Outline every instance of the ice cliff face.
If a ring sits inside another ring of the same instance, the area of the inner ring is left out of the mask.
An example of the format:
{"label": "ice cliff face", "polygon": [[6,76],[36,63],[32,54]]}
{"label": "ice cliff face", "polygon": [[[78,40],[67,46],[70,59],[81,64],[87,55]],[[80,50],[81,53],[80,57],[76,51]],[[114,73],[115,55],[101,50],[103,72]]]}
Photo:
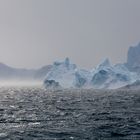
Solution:
{"label": "ice cliff face", "polygon": [[45,87],[52,87],[54,88],[56,84],[57,86],[55,87],[70,88],[90,88],[101,89],[106,88],[110,89],[119,88],[126,85],[133,83],[136,79],[137,75],[135,73],[131,72],[122,64],[118,64],[114,66],[111,65],[108,59],[106,59],[101,63],[93,70],[90,71],[82,69],[78,69],[76,65],[75,64],[71,64],[68,58],[66,58],[65,61],[61,62],[54,62],[53,66],[50,72],[48,73],[44,82]]}
{"label": "ice cliff face", "polygon": [[140,42],[137,46],[131,47],[129,48],[127,56],[127,61],[126,65],[128,68],[129,69],[132,71],[135,71],[140,73]]}

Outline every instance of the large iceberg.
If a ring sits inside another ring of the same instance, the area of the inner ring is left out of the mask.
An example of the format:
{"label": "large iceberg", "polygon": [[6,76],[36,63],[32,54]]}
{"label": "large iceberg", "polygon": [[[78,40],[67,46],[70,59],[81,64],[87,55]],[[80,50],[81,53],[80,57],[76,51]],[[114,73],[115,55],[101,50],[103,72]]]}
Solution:
{"label": "large iceberg", "polygon": [[73,85],[74,80],[75,76],[75,72],[77,68],[78,67],[74,64],[71,64],[69,60],[69,58],[66,58],[64,61],[60,62],[54,62],[54,63],[51,70],[47,75],[44,82],[45,85],[46,86],[45,82],[46,83],[48,83],[48,82],[53,80],[54,81],[59,83],[59,86],[66,88],[71,88]]}
{"label": "large iceberg", "polygon": [[69,58],[66,58],[64,61],[60,62],[54,62],[54,63],[51,70],[47,75],[45,79],[44,84],[46,88],[52,87],[53,88],[57,87],[68,88],[85,88],[104,89],[112,89],[119,88],[126,85],[130,84],[136,81],[137,80],[137,76],[134,72],[130,72],[125,65],[121,64],[119,64],[112,66],[109,61],[110,60],[106,59],[95,68],[91,70],[78,69],[76,65],[75,64],[71,64]]}
{"label": "large iceberg", "polygon": [[106,88],[110,89],[121,88],[119,87],[124,86],[135,81],[136,77],[136,74],[132,72],[131,72],[122,64],[118,64],[114,66],[111,65],[108,59],[105,59],[95,70],[95,72],[93,76],[91,81],[93,88],[101,89],[102,88]]}
{"label": "large iceberg", "polygon": [[[51,70],[47,75],[44,82],[45,87],[49,88],[48,87],[48,85],[50,85],[50,87],[54,87],[55,84],[53,83],[55,82],[58,83],[59,83],[59,87],[66,88],[78,88],[87,87],[89,84],[91,80],[92,74],[92,72],[86,70],[80,69],[79,70],[75,64],[71,64],[69,58],[66,58],[64,61],[60,62],[54,62],[53,66]],[[53,86],[51,85],[50,84],[51,83],[53,84]],[[49,81],[54,81],[52,82]]]}

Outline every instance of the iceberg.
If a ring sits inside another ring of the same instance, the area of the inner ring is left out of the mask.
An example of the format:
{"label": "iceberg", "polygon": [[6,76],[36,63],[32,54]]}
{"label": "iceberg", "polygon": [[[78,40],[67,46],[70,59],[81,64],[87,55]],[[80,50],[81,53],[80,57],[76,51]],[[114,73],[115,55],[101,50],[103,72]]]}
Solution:
{"label": "iceberg", "polygon": [[[71,64],[69,58],[66,58],[64,61],[60,62],[54,62],[54,63],[51,70],[50,71],[47,75],[45,79],[45,81],[49,81],[52,80],[58,83],[59,83],[60,86],[65,88],[69,88],[73,87],[73,83],[75,76],[75,71],[77,68],[78,67],[74,64]],[[55,82],[51,83],[54,84],[54,83]]]}
{"label": "iceberg", "polygon": [[92,78],[91,82],[93,87],[99,89],[106,88],[110,89],[119,88],[122,86],[124,86],[130,83],[134,82],[134,81],[136,78],[136,74],[132,72],[131,72],[125,67],[126,66],[122,64],[118,64],[114,66],[111,65],[108,59],[106,59],[100,64],[99,64],[95,70],[95,73]]}
{"label": "iceberg", "polygon": [[70,62],[69,58],[66,58],[64,61],[60,62],[54,62],[54,63],[51,70],[50,71],[47,75],[44,82],[45,87],[47,88],[51,87],[52,88],[56,88],[60,87],[65,88],[85,88],[104,89],[114,89],[119,88],[132,83],[136,81],[138,78],[137,79],[137,74],[128,70],[128,68],[123,64],[111,65],[109,59],[106,59],[99,64],[98,66],[91,70],[79,69],[78,69],[76,65],[71,63]]}

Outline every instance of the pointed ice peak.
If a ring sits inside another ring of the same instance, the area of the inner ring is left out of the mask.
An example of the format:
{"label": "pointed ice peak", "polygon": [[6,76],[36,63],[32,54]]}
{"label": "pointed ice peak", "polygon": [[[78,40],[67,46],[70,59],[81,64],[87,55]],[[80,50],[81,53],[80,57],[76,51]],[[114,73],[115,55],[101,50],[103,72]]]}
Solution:
{"label": "pointed ice peak", "polygon": [[64,62],[66,66],[69,66],[70,64],[70,59],[67,57],[66,57]]}
{"label": "pointed ice peak", "polygon": [[102,62],[102,66],[103,65],[109,66],[108,65],[110,66],[110,62],[108,58],[107,58]]}
{"label": "pointed ice peak", "polygon": [[68,57],[66,58],[62,61],[58,61],[54,62],[53,67],[55,69],[59,69],[60,71],[60,68],[62,72],[64,69],[67,70],[72,70],[76,69],[77,66],[74,64],[70,63],[70,61]]}
{"label": "pointed ice peak", "polygon": [[109,59],[107,57],[105,60],[101,62],[98,66],[98,68],[109,67],[111,66],[110,63]]}

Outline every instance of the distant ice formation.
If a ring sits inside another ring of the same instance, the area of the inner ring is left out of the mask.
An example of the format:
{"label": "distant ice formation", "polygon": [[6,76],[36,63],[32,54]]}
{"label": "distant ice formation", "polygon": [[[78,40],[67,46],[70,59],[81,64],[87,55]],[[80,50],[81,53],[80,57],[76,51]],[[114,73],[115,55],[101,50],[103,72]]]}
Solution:
{"label": "distant ice formation", "polygon": [[[122,64],[118,64],[113,66],[111,65],[108,59],[106,59],[95,68],[96,69],[90,70],[78,69],[76,65],[75,64],[71,64],[69,58],[66,58],[64,61],[60,62],[54,62],[54,63],[51,70],[50,71],[47,75],[45,79],[44,84],[46,88],[51,87],[55,87],[54,85],[56,85],[56,87],[68,88],[84,88],[107,89],[114,89],[119,88],[126,85],[130,84],[136,81],[137,76],[136,73],[132,72],[129,71],[126,66]],[[52,82],[52,86],[51,84]]]}
{"label": "distant ice formation", "polygon": [[112,65],[109,61],[109,59],[106,59],[102,62],[96,67],[91,70],[80,69],[80,68],[70,62],[69,58],[66,58],[64,61],[60,62],[57,61],[52,64],[54,65],[47,65],[41,68],[37,69],[23,69],[13,68],[6,65],[2,63],[0,63],[0,82],[5,83],[3,82],[12,81],[22,81],[20,82],[29,81],[33,82],[40,81],[38,82],[43,81],[45,87],[48,88],[84,88],[105,89],[114,89],[124,87],[128,85],[133,85],[130,87],[135,87],[134,85],[138,84],[137,80],[138,82],[140,79],[140,43],[137,45],[129,48],[128,52],[127,61],[128,62],[120,64]]}
{"label": "distant ice formation", "polygon": [[92,78],[92,84],[93,88],[101,89],[102,88],[115,89],[123,86],[128,84],[129,83],[133,83],[135,81],[136,77],[137,77],[135,73],[131,72],[122,64],[118,64],[114,66],[111,65],[108,59],[107,59],[101,63],[95,70],[95,72]]}
{"label": "distant ice formation", "polygon": [[77,68],[78,67],[74,64],[71,64],[69,60],[69,58],[66,58],[64,62],[54,62],[54,63],[51,70],[50,71],[47,75],[44,83],[45,85],[46,86],[45,82],[46,83],[49,83],[47,82],[54,80],[52,81],[58,82],[60,86],[65,88],[69,88],[73,86],[73,82],[75,77],[75,72]]}

